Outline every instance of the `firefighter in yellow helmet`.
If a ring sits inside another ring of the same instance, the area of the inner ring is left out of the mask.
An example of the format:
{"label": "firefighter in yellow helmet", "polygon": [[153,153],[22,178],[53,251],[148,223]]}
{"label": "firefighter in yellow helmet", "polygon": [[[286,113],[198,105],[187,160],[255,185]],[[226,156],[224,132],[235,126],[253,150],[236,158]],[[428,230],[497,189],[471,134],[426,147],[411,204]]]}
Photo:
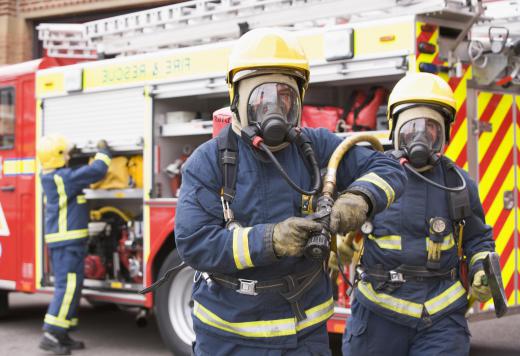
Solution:
{"label": "firefighter in yellow helmet", "polygon": [[77,314],[82,288],[87,239],[88,208],[82,191],[91,184],[102,179],[106,174],[112,156],[105,140],[100,140],[97,146],[98,151],[92,163],[75,169],[67,167],[71,146],[65,137],[58,134],[43,136],[37,147],[37,155],[42,168],[40,179],[46,199],[45,212],[45,228],[44,235],[55,280],[54,285],[54,295],[44,318],[43,329],[44,333],[39,345],[40,348],[61,355],[70,354],[71,350],[84,349],[84,343],[70,338],[68,332],[76,328],[78,319]]}
{"label": "firefighter in yellow helmet", "polygon": [[[183,179],[176,214],[176,245],[181,258],[196,270],[193,292],[193,320],[196,336],[195,355],[266,355],[270,354],[329,355],[326,321],[332,314],[334,306],[329,278],[323,268],[323,263],[304,256],[304,248],[310,236],[321,232],[323,228],[318,222],[303,218],[308,209],[309,196],[317,193],[321,185],[320,169],[325,167],[332,153],[342,140],[327,130],[300,128],[302,103],[309,79],[309,63],[299,43],[289,32],[277,29],[255,29],[241,36],[230,55],[227,79],[233,116],[232,124],[224,128],[218,137],[200,146],[184,164]],[[384,209],[403,189],[404,173],[398,163],[382,154],[360,147],[350,150],[338,169],[338,186],[342,193],[332,210],[331,229],[342,232],[357,229],[370,215]]]}
{"label": "firefighter in yellow helmet", "polygon": [[[467,355],[469,351],[469,332],[464,314],[468,303],[466,282],[470,285],[469,292],[483,303],[491,297],[489,288],[485,284],[482,259],[494,249],[491,227],[486,224],[476,185],[465,172],[442,154],[450,136],[450,126],[455,116],[456,104],[453,92],[447,83],[438,76],[427,73],[409,73],[397,83],[389,96],[388,111],[394,150],[388,154],[399,160],[405,167],[409,179],[404,192],[390,207],[373,218],[370,231],[365,230],[363,254],[357,270],[359,280],[343,340],[343,355],[370,355],[420,356],[427,355]],[[462,260],[463,253],[469,263],[469,274]],[[338,250],[353,251],[346,247]]]}

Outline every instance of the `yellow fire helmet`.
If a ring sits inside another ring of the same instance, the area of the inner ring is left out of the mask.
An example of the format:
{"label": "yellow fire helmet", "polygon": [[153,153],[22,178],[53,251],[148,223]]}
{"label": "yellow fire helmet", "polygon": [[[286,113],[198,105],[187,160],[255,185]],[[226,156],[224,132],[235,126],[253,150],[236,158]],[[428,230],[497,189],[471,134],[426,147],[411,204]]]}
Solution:
{"label": "yellow fire helmet", "polygon": [[53,135],[44,136],[40,141],[37,148],[37,155],[39,159],[43,169],[54,169],[62,167],[67,163],[65,155],[70,149],[69,141],[62,135],[58,134],[51,134]]}
{"label": "yellow fire helmet", "polygon": [[243,35],[237,42],[229,55],[227,79],[231,104],[235,98],[235,84],[241,79],[264,72],[267,74],[280,73],[294,76],[298,82],[302,101],[309,79],[310,72],[307,58],[297,38],[287,31],[274,28],[258,28],[250,31]]}
{"label": "yellow fire helmet", "polygon": [[438,111],[443,115],[446,121],[446,143],[449,139],[449,128],[454,119],[456,111],[456,101],[452,90],[448,83],[438,76],[430,73],[420,73],[410,73],[398,81],[389,96],[387,111],[387,117],[389,121],[391,133],[390,137],[393,138],[393,130],[396,124],[395,120],[398,118],[399,113],[406,109],[419,105],[424,106],[429,106]]}

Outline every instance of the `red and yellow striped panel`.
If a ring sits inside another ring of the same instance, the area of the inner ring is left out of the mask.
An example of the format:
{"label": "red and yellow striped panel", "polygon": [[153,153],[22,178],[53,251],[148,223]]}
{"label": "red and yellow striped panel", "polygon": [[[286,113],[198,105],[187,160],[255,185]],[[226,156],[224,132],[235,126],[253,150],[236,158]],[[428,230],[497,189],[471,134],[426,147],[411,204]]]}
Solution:
{"label": "red and yellow striped panel", "polygon": [[[496,245],[496,251],[501,255],[500,260],[503,281],[509,304],[516,304],[514,277],[516,267],[514,245],[515,223],[515,211],[504,209],[504,193],[508,191],[515,192],[515,176],[514,151],[519,149],[514,144],[514,127],[512,117],[513,99],[512,95],[504,95],[485,92],[479,92],[477,102],[477,113],[479,121],[488,122],[492,128],[491,132],[481,132],[478,139],[479,191],[486,217],[486,222],[493,227],[493,232]],[[484,309],[488,308],[492,302],[484,304]]]}
{"label": "red and yellow striped panel", "polygon": [[[515,178],[513,160],[514,145],[512,115],[512,109],[513,99],[511,95],[503,95],[481,92],[478,96],[478,102],[477,113],[479,120],[489,122],[492,127],[492,132],[481,133],[478,140],[479,186],[480,196],[486,216],[486,222],[494,228],[494,236],[496,243],[496,250],[501,256],[501,264],[503,281],[509,304],[515,304],[519,302],[517,292],[515,288],[515,274],[520,277],[520,268],[516,265],[520,258],[519,250],[514,251],[515,217],[515,211],[504,209],[503,195],[505,191],[514,191],[515,185]],[[457,109],[456,118],[452,126],[450,141],[444,154],[466,170],[468,166],[467,143],[466,81],[471,78],[471,67],[465,67],[462,78],[448,78],[445,73],[438,74],[449,83],[455,94]],[[419,42],[426,42],[437,45],[438,33],[438,26],[417,22],[416,27],[416,37],[417,41],[415,70],[419,71],[419,64],[424,62],[439,65],[448,65],[438,58],[438,46],[433,54],[419,53]],[[517,99],[517,106],[520,106],[520,99]],[[491,302],[484,305],[485,309],[489,306]]]}
{"label": "red and yellow striped panel", "polygon": [[[445,155],[454,161],[461,167],[467,169],[467,157],[466,153],[467,131],[466,102],[466,81],[471,78],[471,66],[464,66],[463,74],[461,78],[451,78],[445,73],[439,73],[440,76],[447,81],[454,92],[456,100],[457,113],[451,131],[451,135],[450,142],[446,149]],[[416,61],[415,70],[419,72],[419,67],[420,63],[429,63],[447,66],[447,62],[443,62],[439,57],[439,53],[437,41],[439,34],[438,26],[421,22],[416,22]],[[435,53],[432,54],[420,53],[419,45],[422,41],[436,46]]]}
{"label": "red and yellow striped panel", "polygon": [[[415,69],[418,73],[420,63],[430,63],[438,65],[442,65],[445,63],[439,59],[439,50],[437,42],[439,34],[439,30],[438,26],[421,22],[416,22],[416,67]],[[419,44],[422,42],[428,43],[435,46],[435,51],[433,54],[421,53],[419,50]],[[448,79],[447,75],[442,73],[438,74],[446,80]]]}

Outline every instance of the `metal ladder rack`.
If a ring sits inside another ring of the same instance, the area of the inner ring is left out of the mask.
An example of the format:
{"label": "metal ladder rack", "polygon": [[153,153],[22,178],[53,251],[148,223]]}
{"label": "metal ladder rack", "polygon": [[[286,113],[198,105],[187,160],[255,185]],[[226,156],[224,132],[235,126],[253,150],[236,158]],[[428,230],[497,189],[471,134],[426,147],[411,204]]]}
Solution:
{"label": "metal ladder rack", "polygon": [[[110,55],[127,55],[148,52],[164,48],[186,47],[204,43],[235,39],[239,37],[241,28],[246,29],[272,26],[298,28],[314,27],[329,24],[362,21],[369,19],[384,18],[422,13],[467,12],[471,16],[471,11],[463,0],[321,0],[194,0],[84,23],[84,35],[88,41],[88,47],[94,46],[99,54]],[[50,31],[50,24],[44,24],[37,28]],[[52,47],[54,43],[46,42]]]}
{"label": "metal ladder rack", "polygon": [[76,58],[97,59],[96,48],[88,38],[85,32],[85,26],[82,24],[40,24],[38,27],[38,37],[43,43],[43,48],[45,48],[49,57]]}

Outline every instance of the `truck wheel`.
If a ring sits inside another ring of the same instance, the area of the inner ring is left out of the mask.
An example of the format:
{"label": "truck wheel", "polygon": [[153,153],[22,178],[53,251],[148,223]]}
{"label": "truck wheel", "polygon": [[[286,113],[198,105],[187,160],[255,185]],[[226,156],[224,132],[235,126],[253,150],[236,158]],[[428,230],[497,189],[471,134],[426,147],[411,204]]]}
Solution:
{"label": "truck wheel", "polygon": [[8,295],[9,293],[6,291],[0,291],[0,318],[7,316],[9,310]]}
{"label": "truck wheel", "polygon": [[[155,313],[160,333],[163,341],[173,354],[178,356],[191,355],[191,344],[195,339],[195,335],[191,316],[192,308],[192,301],[191,297],[194,271],[191,267],[187,266],[179,270],[166,282],[155,291]],[[158,278],[164,275],[167,270],[180,264],[181,259],[176,250],[173,250],[165,260],[159,272]]]}

